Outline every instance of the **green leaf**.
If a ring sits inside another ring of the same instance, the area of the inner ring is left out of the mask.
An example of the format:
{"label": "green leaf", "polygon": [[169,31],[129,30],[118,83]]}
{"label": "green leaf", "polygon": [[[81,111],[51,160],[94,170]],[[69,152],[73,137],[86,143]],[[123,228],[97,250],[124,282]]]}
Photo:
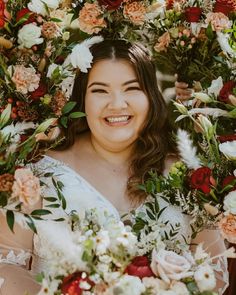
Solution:
{"label": "green leaf", "polygon": [[72,102],[65,103],[67,104],[63,107],[62,111],[62,114],[67,114],[76,106],[76,102],[71,101]]}
{"label": "green leaf", "polygon": [[10,118],[11,112],[11,104],[8,104],[6,108],[5,108],[1,114],[0,119],[0,129],[1,129],[6,125]]}
{"label": "green leaf", "polygon": [[59,218],[57,219],[53,219],[54,221],[59,222],[66,220],[63,218]]}
{"label": "green leaf", "polygon": [[85,113],[81,112],[74,112],[70,114],[69,117],[69,118],[74,119],[84,117],[86,116]]}
{"label": "green leaf", "polygon": [[35,134],[42,133],[40,132],[45,132],[56,120],[56,118],[51,118],[49,119],[48,119],[39,125],[36,129],[34,133]]}
{"label": "green leaf", "polygon": [[7,210],[6,214],[7,222],[8,225],[12,232],[14,233],[14,229],[13,231],[15,219],[14,214],[14,212],[10,210]]}
{"label": "green leaf", "polygon": [[26,222],[30,229],[36,234],[37,234],[37,232],[35,224],[33,220],[30,216],[25,214],[24,216],[29,220]]}
{"label": "green leaf", "polygon": [[51,214],[51,211],[44,209],[37,209],[33,211],[32,210],[31,215],[34,215],[39,216]]}
{"label": "green leaf", "polygon": [[43,280],[45,276],[44,277],[44,273],[40,272],[42,273],[38,273],[35,277],[36,282],[41,283],[42,283]]}
{"label": "green leaf", "polygon": [[57,201],[57,198],[53,197],[44,197],[45,200],[50,202],[54,202]]}
{"label": "green leaf", "polygon": [[58,204],[52,204],[46,205],[46,207],[51,208],[59,208],[61,205],[57,203]]}
{"label": "green leaf", "polygon": [[5,192],[0,192],[0,205],[1,207],[5,207],[7,205],[8,201],[8,194]]}
{"label": "green leaf", "polygon": [[61,125],[65,128],[67,128],[68,118],[66,117],[61,117],[60,120]]}

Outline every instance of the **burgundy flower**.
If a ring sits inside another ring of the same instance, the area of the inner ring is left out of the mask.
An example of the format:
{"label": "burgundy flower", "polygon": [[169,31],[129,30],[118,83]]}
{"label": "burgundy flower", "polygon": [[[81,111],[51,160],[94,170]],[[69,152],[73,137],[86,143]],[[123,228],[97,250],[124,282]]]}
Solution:
{"label": "burgundy flower", "polygon": [[113,10],[119,8],[119,7],[123,1],[124,0],[98,0],[98,2],[101,6],[105,6],[107,10]]}
{"label": "burgundy flower", "polygon": [[185,17],[187,21],[191,23],[192,22],[198,22],[200,18],[202,13],[202,9],[199,7],[189,7],[185,9]]}
{"label": "burgundy flower", "polygon": [[216,0],[215,4],[214,5],[213,11],[216,12],[220,12],[226,15],[227,16],[228,16],[230,12],[236,11],[236,4],[235,0]]}
{"label": "burgundy flower", "polygon": [[212,176],[212,172],[210,168],[206,167],[201,167],[193,171],[192,176],[191,174],[190,184],[192,188],[200,190],[204,193],[207,194],[209,194],[211,190],[211,185],[215,184],[215,181]]}
{"label": "burgundy flower", "polygon": [[221,90],[220,91],[218,98],[221,101],[227,103],[229,103],[229,95],[233,93],[233,89],[236,87],[236,82],[234,81],[229,81],[225,83],[224,84]]}
{"label": "burgundy flower", "polygon": [[222,135],[218,136],[218,141],[219,139],[220,143],[223,143],[227,141],[232,141],[236,140],[236,134],[231,134],[229,135]]}
{"label": "burgundy flower", "polygon": [[147,257],[145,256],[136,256],[132,261],[127,267],[125,272],[126,272],[130,275],[139,277],[140,278],[149,277],[154,276],[154,275],[150,267],[150,263]]}
{"label": "burgundy flower", "polygon": [[63,295],[82,295],[84,290],[84,289],[81,288],[80,283],[83,282],[87,282],[92,287],[94,284],[86,277],[87,278],[82,278],[82,273],[78,272],[76,272],[64,278],[62,283],[61,286],[61,291]]}
{"label": "burgundy flower", "polygon": [[[231,184],[235,179],[236,181],[236,177],[234,175],[230,175],[226,177],[225,177],[222,184],[223,188],[229,184]],[[236,183],[235,185],[231,190],[231,191],[236,190]]]}
{"label": "burgundy flower", "polygon": [[44,96],[47,91],[47,89],[46,85],[41,82],[39,83],[39,87],[35,90],[32,92],[31,92],[30,96],[32,100],[37,100],[41,97]]}
{"label": "burgundy flower", "polygon": [[4,4],[3,0],[0,0],[0,28],[4,27],[5,23],[4,17],[5,3]]}
{"label": "burgundy flower", "polygon": [[166,8],[167,10],[172,9],[175,1],[173,0],[167,0],[166,3]]}
{"label": "burgundy flower", "polygon": [[33,22],[37,19],[36,18],[35,14],[31,12],[28,8],[24,8],[22,9],[17,12],[16,19],[17,22],[21,20],[20,19],[24,17],[25,16],[27,15],[25,14],[29,14],[29,15],[28,19],[22,24],[28,24]]}

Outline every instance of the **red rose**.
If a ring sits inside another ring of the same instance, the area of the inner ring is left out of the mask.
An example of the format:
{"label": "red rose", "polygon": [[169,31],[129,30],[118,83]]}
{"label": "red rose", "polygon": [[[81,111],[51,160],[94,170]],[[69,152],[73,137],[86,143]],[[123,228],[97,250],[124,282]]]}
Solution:
{"label": "red rose", "polygon": [[24,22],[22,23],[24,24],[28,24],[34,22],[35,22],[36,18],[34,13],[32,13],[28,8],[25,8],[21,9],[21,10],[17,12],[16,19],[17,22],[27,14],[29,14],[28,19]]}
{"label": "red rose", "polygon": [[213,12],[220,12],[226,15],[227,16],[228,16],[230,12],[236,11],[236,5],[235,0],[216,0],[213,10]]}
{"label": "red rose", "polygon": [[215,184],[215,182],[212,176],[212,172],[210,168],[206,167],[201,167],[192,172],[190,183],[192,188],[200,190],[204,193],[207,194],[209,194],[211,190],[211,185],[214,184]]}
{"label": "red rose", "polygon": [[227,141],[232,141],[236,140],[236,134],[231,134],[229,135],[222,135],[218,136],[218,141],[219,139],[220,143],[223,143]]}
{"label": "red rose", "polygon": [[185,9],[185,17],[188,23],[189,22],[198,22],[200,18],[202,13],[202,9],[198,7],[189,7]]}
{"label": "red rose", "polygon": [[234,81],[229,81],[225,83],[220,91],[218,98],[221,101],[227,103],[229,103],[229,95],[233,93],[232,90],[233,92],[234,87],[236,87],[236,82]]}
{"label": "red rose", "polygon": [[119,7],[123,1],[124,0],[98,0],[98,1],[101,6],[105,6],[107,10],[114,10],[118,8],[119,8]]}
{"label": "red rose", "polygon": [[94,284],[86,277],[87,278],[82,278],[82,273],[78,272],[76,272],[64,278],[62,283],[61,286],[61,291],[63,295],[82,295],[84,290],[80,287],[80,283],[83,282],[87,282],[92,287]]}
{"label": "red rose", "polygon": [[167,0],[166,3],[166,8],[167,10],[172,9],[174,4],[174,0]]}
{"label": "red rose", "polygon": [[45,96],[43,95],[47,92],[47,88],[45,84],[41,83],[40,83],[38,88],[32,92],[31,92],[30,96],[32,100],[38,100],[40,97]]}
{"label": "red rose", "polygon": [[130,275],[139,277],[140,278],[149,277],[154,276],[154,275],[150,267],[150,263],[147,257],[145,256],[137,256],[132,260],[131,264],[128,265],[125,271],[127,273]]}
{"label": "red rose", "polygon": [[[222,184],[223,188],[227,186],[229,184],[235,180],[236,180],[236,177],[232,175],[228,175],[230,176],[225,177]],[[236,183],[235,185],[231,190],[231,191],[236,190]]]}

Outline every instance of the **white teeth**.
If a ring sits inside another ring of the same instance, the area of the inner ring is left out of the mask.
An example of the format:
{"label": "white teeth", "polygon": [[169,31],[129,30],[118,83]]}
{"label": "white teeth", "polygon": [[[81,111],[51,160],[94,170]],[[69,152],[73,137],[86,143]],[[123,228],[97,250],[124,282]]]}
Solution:
{"label": "white teeth", "polygon": [[129,117],[130,116],[121,116],[119,117],[107,117],[106,120],[111,123],[118,122],[124,122],[128,121]]}

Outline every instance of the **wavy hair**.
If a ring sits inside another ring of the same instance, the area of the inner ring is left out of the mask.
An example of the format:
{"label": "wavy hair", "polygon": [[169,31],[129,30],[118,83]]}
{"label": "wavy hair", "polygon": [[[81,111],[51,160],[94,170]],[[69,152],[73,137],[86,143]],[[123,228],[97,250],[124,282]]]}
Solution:
{"label": "wavy hair", "polygon": [[[146,196],[145,192],[139,189],[138,185],[144,182],[148,177],[148,171],[153,170],[159,174],[163,172],[165,159],[170,147],[169,138],[169,129],[167,121],[168,111],[164,100],[158,88],[157,82],[155,65],[152,61],[148,52],[141,44],[130,44],[123,40],[106,40],[102,42],[94,45],[90,49],[93,56],[93,64],[101,60],[108,59],[122,59],[126,60],[131,64],[135,71],[141,88],[147,96],[149,101],[149,111],[143,129],[140,133],[134,147],[134,151],[129,170],[129,178],[127,182],[127,191],[128,195],[133,201],[142,199]],[[79,72],[76,77],[73,88],[71,100],[77,102],[78,107],[78,111],[85,112],[85,97],[88,80],[88,73]],[[73,144],[77,135],[82,132],[88,130],[88,126],[85,118],[80,118],[69,125],[67,130],[65,130],[65,140],[62,148],[68,148]]]}

